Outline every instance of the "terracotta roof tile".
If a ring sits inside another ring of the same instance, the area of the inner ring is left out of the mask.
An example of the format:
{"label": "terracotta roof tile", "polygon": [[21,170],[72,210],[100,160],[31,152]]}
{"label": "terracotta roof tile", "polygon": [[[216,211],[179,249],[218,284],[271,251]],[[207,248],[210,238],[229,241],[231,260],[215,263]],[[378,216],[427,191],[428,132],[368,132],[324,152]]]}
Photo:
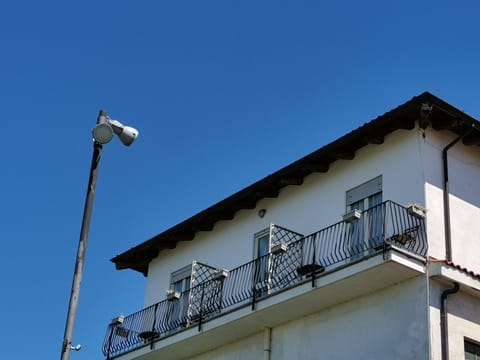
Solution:
{"label": "terracotta roof tile", "polygon": [[430,262],[439,263],[443,263],[449,266],[453,267],[458,270],[479,280],[480,280],[480,274],[468,269],[467,268],[453,262],[453,261],[442,259],[437,259],[432,257],[431,256],[429,260]]}

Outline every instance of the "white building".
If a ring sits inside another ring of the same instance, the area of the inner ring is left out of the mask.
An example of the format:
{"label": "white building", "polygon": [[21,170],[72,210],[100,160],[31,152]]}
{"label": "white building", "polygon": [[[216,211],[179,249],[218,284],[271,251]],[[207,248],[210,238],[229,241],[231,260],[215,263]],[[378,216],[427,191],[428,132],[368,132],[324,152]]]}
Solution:
{"label": "white building", "polygon": [[480,223],[480,122],[429,93],[424,93],[407,102],[160,234],[112,259],[118,269],[131,269],[147,275],[145,308],[137,313],[115,319],[108,328],[103,347],[105,357],[122,360],[185,359],[203,360],[306,359],[480,359]]}

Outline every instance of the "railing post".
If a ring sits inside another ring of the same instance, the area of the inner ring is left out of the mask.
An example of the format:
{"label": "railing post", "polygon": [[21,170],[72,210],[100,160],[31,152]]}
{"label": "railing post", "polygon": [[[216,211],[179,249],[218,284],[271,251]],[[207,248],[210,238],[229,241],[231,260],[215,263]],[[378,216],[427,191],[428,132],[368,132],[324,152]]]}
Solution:
{"label": "railing post", "polygon": [[383,210],[382,208],[383,215],[382,234],[383,248],[383,252],[382,256],[385,261],[387,257],[387,248],[386,237],[388,216],[390,212],[388,210],[390,204],[391,203],[387,201],[382,204]]}
{"label": "railing post", "polygon": [[156,325],[157,311],[159,303],[157,302],[154,307],[154,312],[153,316],[154,316],[152,324],[151,336],[150,343],[150,349],[153,349],[153,346],[155,334],[156,333],[155,329]]}
{"label": "railing post", "polygon": [[110,326],[109,324],[110,331],[109,335],[108,344],[107,356],[106,360],[110,360],[111,343],[112,341],[113,334],[115,327],[115,325],[111,324]]}
{"label": "railing post", "polygon": [[316,236],[312,236],[312,260],[311,264],[312,268],[312,279],[311,284],[313,289],[315,286],[315,282],[316,278],[315,273],[316,273],[315,269],[316,259],[316,251],[315,240]]}
{"label": "railing post", "polygon": [[199,332],[201,331],[203,312],[203,303],[204,299],[205,283],[202,283],[201,286],[202,286],[202,290],[200,302],[199,315],[198,330]]}
{"label": "railing post", "polygon": [[253,272],[252,295],[251,311],[255,310],[256,296],[256,287],[258,280],[259,264],[260,258],[257,258],[252,262],[253,266]]}
{"label": "railing post", "polygon": [[223,294],[224,280],[226,279],[221,279],[220,285],[219,286],[218,303],[218,305],[217,303],[219,313],[220,313],[222,309]]}

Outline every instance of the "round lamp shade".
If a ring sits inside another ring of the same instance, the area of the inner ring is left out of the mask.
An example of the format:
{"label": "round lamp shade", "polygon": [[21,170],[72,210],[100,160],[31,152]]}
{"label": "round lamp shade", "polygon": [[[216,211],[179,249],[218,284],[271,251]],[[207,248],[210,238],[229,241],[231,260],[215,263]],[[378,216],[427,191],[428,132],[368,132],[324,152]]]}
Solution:
{"label": "round lamp shade", "polygon": [[101,144],[105,144],[109,142],[112,139],[113,135],[113,130],[111,126],[107,123],[101,123],[96,126],[93,131],[93,137],[95,141]]}

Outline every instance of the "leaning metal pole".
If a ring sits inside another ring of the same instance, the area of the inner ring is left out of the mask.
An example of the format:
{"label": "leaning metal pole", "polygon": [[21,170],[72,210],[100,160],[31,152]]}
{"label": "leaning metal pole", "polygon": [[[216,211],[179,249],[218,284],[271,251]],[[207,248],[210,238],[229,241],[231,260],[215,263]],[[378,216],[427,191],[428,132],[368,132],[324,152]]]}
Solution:
{"label": "leaning metal pole", "polygon": [[[69,360],[72,346],[72,339],[78,304],[81,283],[86,251],[87,247],[89,229],[93,206],[99,164],[101,156],[102,145],[94,140],[93,148],[93,152],[86,198],[79,242],[78,246],[75,266],[69,304],[61,353],[61,360]],[[97,124],[103,123],[107,121],[107,113],[101,110],[97,119]]]}

